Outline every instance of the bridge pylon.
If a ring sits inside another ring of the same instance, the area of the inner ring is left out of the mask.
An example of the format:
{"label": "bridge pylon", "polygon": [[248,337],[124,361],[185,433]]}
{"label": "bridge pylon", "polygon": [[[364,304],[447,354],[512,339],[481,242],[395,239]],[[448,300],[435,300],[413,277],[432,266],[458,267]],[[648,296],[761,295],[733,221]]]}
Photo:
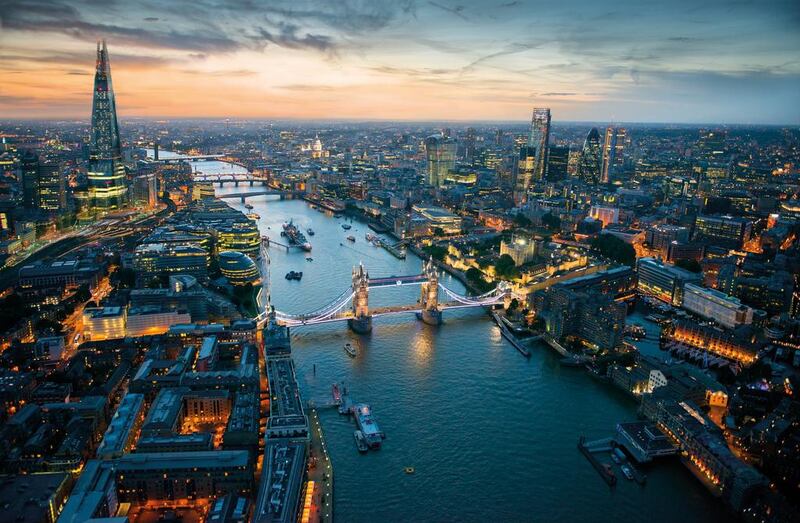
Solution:
{"label": "bridge pylon", "polygon": [[352,300],[352,309],[353,317],[348,320],[349,327],[356,333],[364,334],[369,333],[372,329],[372,317],[369,312],[368,302],[369,288],[369,276],[362,264],[360,264],[352,270],[352,289],[354,294]]}
{"label": "bridge pylon", "polygon": [[438,325],[442,323],[442,312],[439,307],[438,298],[438,272],[430,257],[423,268],[423,273],[426,277],[425,281],[421,283],[420,303],[423,309],[418,316],[424,323],[431,325]]}

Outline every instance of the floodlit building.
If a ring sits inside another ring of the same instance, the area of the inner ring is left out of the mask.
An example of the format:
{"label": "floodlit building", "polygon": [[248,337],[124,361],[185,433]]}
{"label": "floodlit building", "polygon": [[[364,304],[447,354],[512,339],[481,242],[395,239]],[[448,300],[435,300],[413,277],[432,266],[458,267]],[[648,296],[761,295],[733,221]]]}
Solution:
{"label": "floodlit building", "polygon": [[672,265],[666,264],[654,258],[641,258],[637,261],[638,283],[638,291],[642,294],[651,295],[667,303],[680,306],[683,302],[684,284],[689,283],[699,283],[703,277],[699,274],[691,272]]}
{"label": "floodlit building", "polygon": [[688,283],[684,286],[683,303],[683,308],[707,319],[713,320],[721,325],[732,329],[744,324],[750,324],[753,320],[753,309],[741,303],[739,299],[725,294],[717,290],[704,288],[694,284]]}

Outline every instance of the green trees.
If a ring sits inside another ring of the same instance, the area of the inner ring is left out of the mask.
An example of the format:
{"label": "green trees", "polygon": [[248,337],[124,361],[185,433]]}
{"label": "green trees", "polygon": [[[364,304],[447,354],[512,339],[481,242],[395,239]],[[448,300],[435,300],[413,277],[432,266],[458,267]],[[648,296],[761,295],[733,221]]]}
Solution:
{"label": "green trees", "polygon": [[691,259],[680,259],[675,262],[675,265],[679,267],[694,273],[699,273],[703,270],[700,264],[697,260]]}
{"label": "green trees", "polygon": [[447,248],[442,246],[436,245],[431,245],[423,247],[423,251],[430,255],[434,259],[438,261],[443,261],[448,252]]}
{"label": "green trees", "polygon": [[512,257],[507,254],[502,254],[495,264],[495,274],[500,277],[507,279],[513,279],[519,276],[519,272]]}
{"label": "green trees", "polygon": [[592,240],[590,246],[593,251],[605,257],[609,258],[625,265],[634,266],[636,262],[636,253],[634,247],[611,234],[601,234]]}
{"label": "green trees", "polygon": [[552,231],[558,231],[561,226],[561,219],[557,216],[549,212],[542,216],[541,220],[543,225]]}
{"label": "green trees", "polygon": [[476,288],[481,292],[487,292],[493,288],[493,285],[485,280],[482,273],[479,269],[472,267],[466,271],[465,275],[469,283]]}

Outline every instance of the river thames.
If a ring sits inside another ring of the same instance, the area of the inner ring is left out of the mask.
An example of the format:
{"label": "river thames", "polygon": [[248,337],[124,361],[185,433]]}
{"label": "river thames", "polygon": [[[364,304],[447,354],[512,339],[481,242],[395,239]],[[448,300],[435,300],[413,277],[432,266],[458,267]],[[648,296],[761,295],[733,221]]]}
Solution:
{"label": "river thames", "polygon": [[[343,322],[293,330],[293,353],[304,398],[321,402],[329,399],[332,382],[344,382],[354,400],[369,403],[387,437],[381,450],[360,456],[353,443],[353,423],[333,410],[320,412],[335,471],[335,515],[344,521],[477,520],[530,521],[634,521],[646,516],[649,521],[724,521],[722,507],[677,460],[666,460],[649,468],[645,487],[623,480],[611,491],[576,448],[579,435],[597,439],[612,435],[616,422],[636,419],[636,403],[608,385],[594,381],[581,370],[561,367],[556,356],[545,346],[535,345],[528,361],[504,340],[486,313],[476,309],[445,312],[445,323],[437,328],[420,323],[410,314],[376,318],[372,334],[361,337],[349,331]],[[312,209],[307,203],[258,197],[248,200],[258,214],[261,233],[278,239],[282,224],[290,219],[304,230],[313,228],[311,261],[305,261],[308,254],[271,247],[272,300],[277,309],[291,313],[310,312],[338,297],[350,284],[352,266],[362,262],[373,277],[419,274],[422,260],[412,255],[402,261],[365,241],[366,225],[355,221],[347,232],[340,225],[346,221]],[[420,290],[414,287],[372,289],[370,305],[412,304]],[[359,356],[351,360],[342,349],[347,341],[358,347]],[[290,270],[303,271],[302,282],[285,280],[284,274]],[[462,284],[445,274],[442,283],[462,293]],[[218,194],[249,190],[231,187],[218,190]],[[245,210],[238,200],[228,200],[234,207]],[[416,468],[412,476],[403,471],[409,466]],[[345,239],[349,234],[357,238],[354,244]]]}
{"label": "river thames", "polygon": [[[444,312],[444,323],[437,327],[425,325],[410,313],[376,318],[370,335],[355,335],[343,322],[294,329],[292,349],[303,398],[321,403],[329,399],[333,382],[344,382],[354,401],[369,403],[387,437],[381,450],[360,455],[354,446],[352,421],[333,410],[320,410],[321,418],[335,472],[335,516],[342,521],[581,521],[726,522],[723,506],[676,459],[668,459],[644,469],[649,479],[644,487],[623,479],[611,490],[576,448],[580,434],[596,440],[613,435],[616,423],[636,419],[636,402],[607,384],[598,382],[579,369],[560,367],[557,355],[544,345],[532,345],[532,357],[526,360],[505,340],[487,314],[479,308]],[[301,229],[314,229],[311,254],[271,247],[271,300],[278,310],[290,313],[309,312],[329,303],[350,286],[352,266],[362,262],[372,277],[419,274],[423,262],[412,254],[402,261],[365,241],[366,224],[354,220],[349,232],[340,227],[346,220],[312,209],[308,202],[262,196],[247,199],[259,217],[261,233],[279,240],[282,224],[292,219]],[[418,298],[417,287],[392,287],[371,290],[370,306],[412,303]],[[207,173],[236,172],[236,167],[208,161],[196,167]],[[451,289],[464,293],[462,284],[445,273],[440,280]],[[216,188],[218,195],[249,191],[249,186]],[[358,356],[351,360],[342,349],[348,340],[358,348]],[[286,280],[283,276],[290,270],[303,271],[302,282]],[[225,199],[232,207],[246,211],[239,199]],[[641,348],[648,352],[657,350],[655,343],[646,341]],[[414,467],[415,474],[405,474],[405,467]],[[345,240],[351,234],[356,243]]]}

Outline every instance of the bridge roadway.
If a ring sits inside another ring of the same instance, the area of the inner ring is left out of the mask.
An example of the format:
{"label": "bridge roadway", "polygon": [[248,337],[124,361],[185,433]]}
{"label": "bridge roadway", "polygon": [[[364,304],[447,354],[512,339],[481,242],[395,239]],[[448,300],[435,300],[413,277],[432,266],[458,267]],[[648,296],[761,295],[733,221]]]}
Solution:
{"label": "bridge roadway", "polygon": [[277,195],[282,198],[291,197],[295,198],[303,195],[303,191],[287,191],[275,189],[266,189],[264,190],[252,191],[244,193],[237,193],[221,195],[218,195],[217,198],[222,199],[239,199],[243,202],[249,197],[272,195]]}

